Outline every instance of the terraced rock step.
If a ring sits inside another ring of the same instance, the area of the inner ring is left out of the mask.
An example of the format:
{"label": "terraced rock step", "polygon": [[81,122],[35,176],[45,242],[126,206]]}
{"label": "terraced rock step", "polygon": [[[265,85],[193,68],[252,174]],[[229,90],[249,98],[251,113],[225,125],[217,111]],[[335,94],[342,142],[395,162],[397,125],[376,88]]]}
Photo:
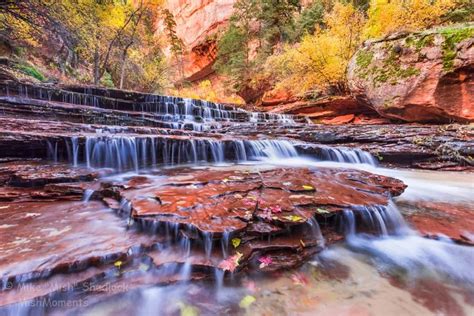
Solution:
{"label": "terraced rock step", "polygon": [[[436,126],[430,125],[348,125],[343,126],[307,124],[300,117],[288,115],[282,116],[248,112],[225,105],[219,105],[201,101],[113,90],[78,87],[62,87],[63,91],[53,87],[27,86],[8,81],[0,83],[0,87],[6,95],[8,87],[8,96],[0,97],[0,106],[2,125],[4,129],[14,134],[16,130],[22,131],[30,123],[28,130],[31,134],[52,133],[58,123],[65,124],[61,132],[61,137],[81,139],[81,133],[94,138],[90,133],[96,134],[97,138],[109,133],[120,133],[126,137],[136,137],[136,134],[180,135],[184,137],[177,139],[177,148],[184,138],[202,137],[213,139],[235,140],[233,147],[240,147],[240,139],[294,139],[297,143],[295,149],[301,153],[312,155],[319,159],[349,162],[369,162],[374,159],[361,158],[359,153],[357,159],[347,158],[349,154],[338,155],[360,149],[370,153],[377,158],[379,164],[394,165],[421,169],[472,170],[474,151],[474,133],[470,127],[459,125]],[[28,144],[21,142],[11,151],[31,158],[27,153],[42,151],[41,157],[45,157],[44,152],[50,150],[46,141],[36,144]],[[87,100],[95,98],[106,98],[113,104],[123,102],[127,103],[123,107],[109,106],[96,106]],[[203,115],[202,108],[223,112],[218,115]],[[9,134],[0,145],[12,146],[13,136]],[[238,153],[224,156],[231,160],[238,156]],[[77,94],[81,97],[66,97],[67,93]],[[192,154],[188,153],[186,160],[193,162]],[[8,157],[7,151],[3,151],[3,157]],[[81,126],[68,123],[85,124]],[[55,141],[50,141],[53,147]],[[51,97],[58,94],[58,98]]]}
{"label": "terraced rock step", "polygon": [[[297,267],[326,247],[358,232],[377,235],[395,233],[406,227],[390,199],[405,191],[406,185],[397,179],[348,168],[324,168],[280,167],[306,156],[319,160],[376,165],[382,163],[422,168],[469,169],[472,164],[473,133],[467,126],[325,126],[306,123],[304,118],[250,112],[227,105],[123,91],[91,88],[34,86],[5,81],[0,84],[0,147],[0,312],[21,309],[23,305],[47,299],[87,299],[90,304],[145,287],[189,280],[215,279],[218,287],[236,277],[256,272],[270,272]],[[414,213],[412,222],[422,227],[424,222]],[[438,215],[430,205],[430,214]]]}
{"label": "terraced rock step", "polygon": [[[339,225],[344,210],[352,210],[359,215],[383,213],[391,195],[399,195],[404,189],[404,184],[397,180],[354,170],[262,169],[256,172],[246,168],[190,169],[172,169],[145,175],[118,175],[102,178],[107,170],[92,173],[80,168],[72,168],[60,165],[49,167],[38,162],[16,164],[10,162],[0,164],[3,188],[18,189],[31,173],[37,187],[22,191],[22,197],[11,200],[0,197],[2,250],[1,280],[4,291],[0,291],[0,306],[23,299],[27,300],[54,294],[59,289],[94,277],[97,286],[109,282],[128,282],[129,274],[113,273],[123,268],[112,265],[119,260],[125,269],[136,269],[145,261],[148,270],[175,269],[176,279],[188,272],[198,279],[216,269],[226,273],[251,270],[271,271],[298,266],[327,244],[340,240],[343,231]],[[116,215],[101,203],[80,201],[84,191],[95,189],[93,199],[100,200],[115,210]],[[54,281],[58,284],[32,291],[30,287],[18,287],[20,283],[29,282],[38,285]],[[155,278],[152,282],[170,282],[173,278],[169,274]],[[271,264],[261,265],[260,258],[266,258]],[[15,254],[19,246],[23,250]]]}
{"label": "terraced rock step", "polygon": [[[399,195],[405,187],[400,181],[359,171],[322,169],[315,171],[304,169],[279,169],[254,172],[248,170],[240,171],[213,170],[194,171],[185,169],[179,172],[174,171],[165,180],[161,179],[156,180],[143,176],[132,178],[123,184],[105,185],[115,193],[119,192],[119,200],[125,199],[130,202],[131,216],[145,226],[154,226],[153,230],[159,230],[161,225],[167,226],[172,225],[183,226],[190,230],[190,238],[194,238],[193,234],[197,232],[217,236],[241,234],[245,236],[250,235],[245,231],[250,229],[251,233],[281,232],[287,227],[311,222],[313,217],[326,217],[346,209],[370,207],[387,205],[389,197]],[[121,185],[128,189],[120,189]]]}

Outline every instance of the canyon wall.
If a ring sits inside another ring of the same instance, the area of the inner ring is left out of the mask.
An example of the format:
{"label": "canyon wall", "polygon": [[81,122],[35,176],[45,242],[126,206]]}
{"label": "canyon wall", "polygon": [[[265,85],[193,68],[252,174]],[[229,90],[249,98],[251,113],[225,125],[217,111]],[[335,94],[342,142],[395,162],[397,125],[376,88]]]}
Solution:
{"label": "canyon wall", "polygon": [[[191,1],[183,0],[168,0],[165,7],[173,14],[176,24],[176,32],[178,37],[183,40],[186,51],[183,62],[183,67],[184,79],[191,82],[204,79],[213,73],[212,66],[216,57],[217,50],[216,45],[216,33],[226,25],[232,13],[235,0],[195,0]],[[158,31],[164,27],[159,26]]]}

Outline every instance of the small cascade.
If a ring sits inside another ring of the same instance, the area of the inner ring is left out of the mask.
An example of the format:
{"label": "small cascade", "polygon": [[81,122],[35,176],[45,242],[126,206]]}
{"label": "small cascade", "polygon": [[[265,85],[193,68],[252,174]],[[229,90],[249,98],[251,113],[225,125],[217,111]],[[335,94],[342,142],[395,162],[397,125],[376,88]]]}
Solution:
{"label": "small cascade", "polygon": [[59,159],[58,154],[58,142],[55,142],[54,145],[49,141],[47,142],[48,150],[48,159],[54,162],[55,163],[57,163]]}
{"label": "small cascade", "polygon": [[378,165],[377,161],[370,153],[357,148],[331,147],[321,147],[320,160],[326,160],[330,161],[347,163],[360,164],[368,164],[374,166]]}
{"label": "small cascade", "polygon": [[91,189],[86,189],[84,192],[83,199],[81,200],[85,203],[88,203],[90,200],[95,191]]}
{"label": "small cascade", "polygon": [[348,210],[344,210],[342,216],[342,229],[347,236],[353,236],[360,231],[366,231],[380,236],[397,235],[407,235],[412,233],[403,218],[400,212],[394,203],[391,200],[387,206],[361,207],[362,208]]}
{"label": "small cascade", "polygon": [[325,240],[320,228],[318,221],[313,217],[309,219],[308,224],[310,228],[311,232],[311,233],[318,242],[319,246],[324,247],[325,245]]}
{"label": "small cascade", "polygon": [[224,232],[222,237],[220,241],[222,250],[222,253],[224,258],[228,257],[229,249],[230,233],[228,232]]}
{"label": "small cascade", "polygon": [[203,241],[205,254],[207,259],[209,259],[211,256],[212,251],[213,247],[213,235],[210,233],[205,233],[204,236]]}
{"label": "small cascade", "polygon": [[244,141],[245,149],[249,151],[247,155],[254,159],[260,159],[264,158],[275,159],[297,157],[298,155],[297,151],[292,143],[288,141],[276,140],[259,140],[255,141]]}
{"label": "small cascade", "polygon": [[186,282],[190,280],[192,271],[192,264],[190,260],[188,258],[183,265],[181,267],[179,273],[179,277],[181,281]]}
{"label": "small cascade", "polygon": [[79,148],[78,137],[74,136],[72,137],[71,138],[72,150],[73,162],[73,166],[76,167],[78,166],[78,156]]}

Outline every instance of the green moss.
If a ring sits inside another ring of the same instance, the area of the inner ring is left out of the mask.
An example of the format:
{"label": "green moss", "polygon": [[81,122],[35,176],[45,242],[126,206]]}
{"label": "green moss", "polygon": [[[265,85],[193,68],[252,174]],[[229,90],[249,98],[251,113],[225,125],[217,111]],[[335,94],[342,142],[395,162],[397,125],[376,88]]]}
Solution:
{"label": "green moss", "polygon": [[392,48],[389,55],[383,62],[383,67],[373,67],[371,71],[373,75],[374,86],[377,86],[377,84],[384,83],[388,82],[393,85],[396,85],[400,79],[405,79],[410,77],[415,76],[420,74],[420,70],[412,66],[408,67],[402,67],[401,63],[399,59],[399,53],[397,53],[395,49]]}
{"label": "green moss", "polygon": [[443,68],[445,71],[449,71],[453,68],[454,60],[457,54],[456,47],[457,44],[473,36],[474,36],[474,26],[469,26],[467,27],[445,28],[439,31],[445,39],[442,45],[443,57]]}
{"label": "green moss", "polygon": [[420,70],[414,67],[411,66],[405,69],[400,69],[398,75],[402,78],[408,78],[414,76],[416,76],[420,74]]}
{"label": "green moss", "polygon": [[359,51],[356,57],[356,62],[357,66],[365,68],[370,66],[371,63],[374,55],[370,50],[363,50]]}
{"label": "green moss", "polygon": [[100,84],[108,88],[114,88],[115,86],[115,85],[110,74],[111,73],[105,72],[103,76],[100,81]]}
{"label": "green moss", "polygon": [[383,83],[387,82],[389,78],[389,74],[385,71],[379,68],[377,68],[376,74],[374,77],[375,84],[376,83]]}
{"label": "green moss", "polygon": [[423,36],[415,43],[415,47],[418,49],[416,50],[420,50],[425,47],[432,46],[434,42],[434,35],[430,34],[430,35]]}
{"label": "green moss", "polygon": [[42,81],[42,82],[46,80],[45,76],[37,69],[32,65],[28,64],[17,64],[16,67],[17,69],[26,75],[30,76],[37,79],[37,80]]}
{"label": "green moss", "polygon": [[410,47],[415,48],[418,53],[422,48],[424,48],[433,45],[435,37],[434,34],[422,34],[420,35],[410,36],[406,38],[405,43],[408,47]]}

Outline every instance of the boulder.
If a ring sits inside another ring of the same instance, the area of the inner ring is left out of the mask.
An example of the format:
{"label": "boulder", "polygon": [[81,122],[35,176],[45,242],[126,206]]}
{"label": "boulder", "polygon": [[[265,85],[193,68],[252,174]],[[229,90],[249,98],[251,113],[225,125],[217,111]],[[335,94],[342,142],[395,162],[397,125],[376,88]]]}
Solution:
{"label": "boulder", "polygon": [[474,23],[462,25],[452,26],[428,30],[420,33],[404,34],[396,34],[381,40],[366,42],[362,48],[355,54],[349,65],[348,76],[351,91],[360,102],[368,104],[383,117],[411,122],[431,122],[435,123],[462,122],[474,122]]}

